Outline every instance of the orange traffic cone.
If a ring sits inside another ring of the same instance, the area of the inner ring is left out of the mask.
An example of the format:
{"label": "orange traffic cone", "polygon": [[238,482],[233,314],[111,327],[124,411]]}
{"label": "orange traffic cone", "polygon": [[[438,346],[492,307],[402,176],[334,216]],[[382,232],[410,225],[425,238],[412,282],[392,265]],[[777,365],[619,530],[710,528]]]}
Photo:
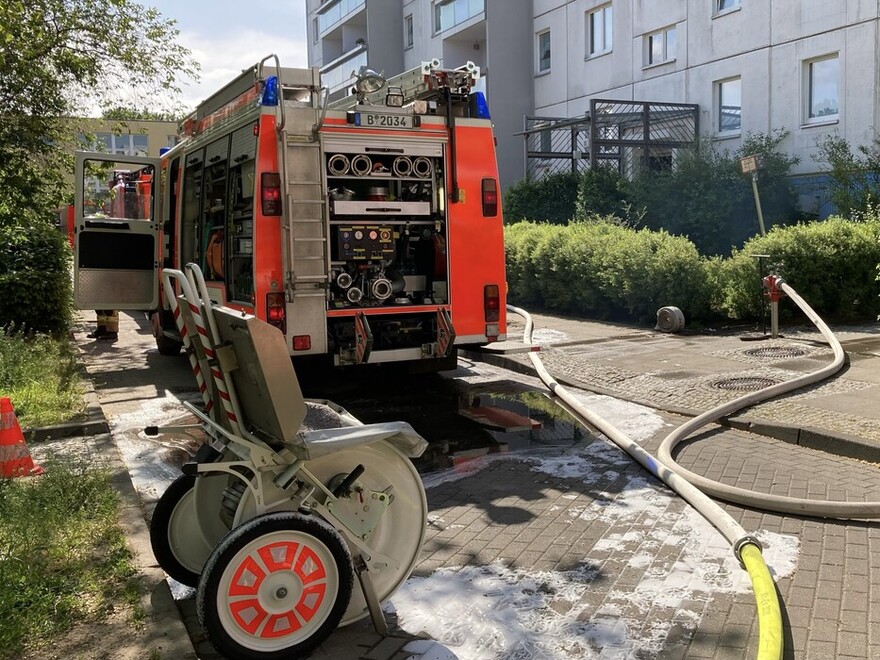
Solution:
{"label": "orange traffic cone", "polygon": [[9,397],[1,397],[0,402],[0,478],[10,478],[22,476],[33,476],[43,474],[43,468],[34,464]]}

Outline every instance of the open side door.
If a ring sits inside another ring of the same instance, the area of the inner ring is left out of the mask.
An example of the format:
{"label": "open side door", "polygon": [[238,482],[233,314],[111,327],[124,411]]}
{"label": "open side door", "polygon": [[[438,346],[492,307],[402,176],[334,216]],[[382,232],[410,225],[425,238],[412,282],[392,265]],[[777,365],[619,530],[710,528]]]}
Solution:
{"label": "open side door", "polygon": [[84,152],[77,152],[75,166],[74,239],[75,243],[74,302],[77,309],[106,309],[149,310],[158,308],[159,270],[160,185],[159,158]]}

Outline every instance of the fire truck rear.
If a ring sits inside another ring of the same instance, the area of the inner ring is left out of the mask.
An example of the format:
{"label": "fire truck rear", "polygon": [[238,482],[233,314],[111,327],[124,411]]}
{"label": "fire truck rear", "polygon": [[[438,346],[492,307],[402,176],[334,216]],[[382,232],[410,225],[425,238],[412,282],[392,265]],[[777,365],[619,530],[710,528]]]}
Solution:
{"label": "fire truck rear", "polygon": [[[356,74],[352,96],[328,105],[317,69],[281,68],[272,55],[207,99],[183,122],[180,143],[162,157],[153,214],[156,233],[154,270],[197,262],[204,273],[213,301],[260,317],[283,331],[292,357],[330,355],[336,365],[413,361],[438,369],[455,367],[456,348],[506,339],[504,249],[494,137],[485,98],[472,90],[480,72],[472,63],[458,69],[443,69],[436,60],[386,81],[369,70]],[[150,313],[160,352],[177,353],[180,345],[168,307],[154,291]],[[82,232],[109,231],[106,220],[100,228],[80,209],[75,213]],[[79,153],[77,174],[86,178],[84,161],[110,157]],[[136,308],[132,303],[111,305],[95,293],[105,307]],[[93,286],[99,271],[92,262],[88,280]]]}

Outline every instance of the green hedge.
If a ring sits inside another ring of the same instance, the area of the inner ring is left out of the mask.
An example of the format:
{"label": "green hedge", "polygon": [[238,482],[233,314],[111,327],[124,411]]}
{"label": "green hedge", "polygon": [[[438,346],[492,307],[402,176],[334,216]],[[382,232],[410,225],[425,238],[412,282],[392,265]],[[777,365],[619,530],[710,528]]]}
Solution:
{"label": "green hedge", "polygon": [[514,223],[524,219],[562,224],[567,223],[575,214],[581,175],[576,173],[565,172],[551,175],[536,181],[523,180],[509,187],[505,192],[503,198],[503,215],[506,223]]}
{"label": "green hedge", "polygon": [[512,303],[537,304],[546,308],[594,317],[646,321],[655,319],[657,308],[667,305],[679,306],[690,318],[707,315],[709,296],[704,273],[705,262],[687,239],[649,230],[635,230],[607,220],[598,219],[564,226],[525,222],[508,227],[506,237],[509,292]]}
{"label": "green hedge", "polygon": [[[760,254],[770,255],[770,263],[781,263],[780,273],[806,302],[828,321],[876,320],[880,311],[880,289],[876,278],[880,255],[880,219],[875,215],[856,222],[834,217],[825,221],[772,229],[766,236],[753,238],[721,264],[716,303],[721,311],[733,318],[746,318],[760,315],[761,300],[756,258],[749,255]],[[792,307],[783,305],[781,311]]]}
{"label": "green hedge", "polygon": [[[775,228],[765,236],[754,238],[729,258],[703,258],[688,239],[649,229],[635,230],[607,218],[561,226],[544,223],[521,222],[507,227],[505,236],[510,302],[594,318],[645,321],[654,321],[657,309],[670,304],[681,308],[688,320],[706,320],[723,316],[743,320],[761,318],[763,300],[756,254],[769,254],[771,263],[781,263],[781,275],[822,316],[830,321],[875,321],[880,313],[880,287],[876,278],[880,256],[880,217],[871,216],[857,222],[834,218],[822,222]],[[797,318],[799,313],[791,303],[781,305],[784,316]]]}
{"label": "green hedge", "polygon": [[71,316],[70,250],[65,236],[48,223],[38,222],[30,225],[0,226],[0,327],[12,327],[29,332],[62,333],[68,329]]}

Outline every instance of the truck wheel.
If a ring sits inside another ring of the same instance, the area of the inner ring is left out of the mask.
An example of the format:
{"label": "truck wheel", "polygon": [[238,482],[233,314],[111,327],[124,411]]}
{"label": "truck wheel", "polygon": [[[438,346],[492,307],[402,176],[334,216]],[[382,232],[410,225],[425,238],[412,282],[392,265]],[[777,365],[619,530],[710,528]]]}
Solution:
{"label": "truck wheel", "polygon": [[183,343],[162,335],[157,337],[156,338],[156,342],[157,348],[160,354],[168,356],[175,356],[179,354]]}
{"label": "truck wheel", "polygon": [[196,597],[197,613],[208,638],[220,653],[227,658],[270,660],[303,656],[323,642],[337,626],[348,606],[352,591],[354,576],[350,551],[339,533],[323,520],[296,512],[284,511],[261,515],[235,528],[216,546],[204,568]]}

